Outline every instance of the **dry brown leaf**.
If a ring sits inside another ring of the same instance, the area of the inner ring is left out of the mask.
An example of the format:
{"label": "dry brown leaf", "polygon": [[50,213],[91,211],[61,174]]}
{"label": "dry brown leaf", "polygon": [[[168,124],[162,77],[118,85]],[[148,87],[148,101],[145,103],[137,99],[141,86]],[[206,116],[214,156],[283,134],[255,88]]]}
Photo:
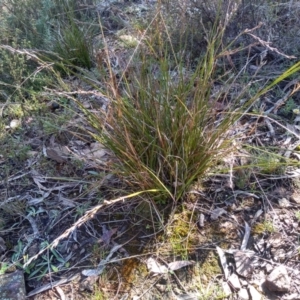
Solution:
{"label": "dry brown leaf", "polygon": [[108,152],[107,151],[102,144],[101,144],[97,142],[96,143],[92,143],[90,147],[86,149],[83,149],[82,152],[84,155],[86,159],[90,159],[92,160],[97,159],[101,160]]}
{"label": "dry brown leaf", "polygon": [[51,148],[46,148],[46,153],[47,157],[59,163],[65,163],[66,161],[66,159],[60,155],[57,151]]}
{"label": "dry brown leaf", "polygon": [[174,261],[176,262],[172,262],[168,264],[168,266],[169,270],[174,271],[182,268],[188,266],[192,265],[195,263],[192,261]]}
{"label": "dry brown leaf", "polygon": [[247,278],[251,276],[254,270],[253,265],[253,264],[255,257],[255,252],[253,251],[248,251],[250,250],[246,251],[237,251],[233,252],[233,255],[235,260],[236,268],[236,272],[240,275]]}
{"label": "dry brown leaf", "polygon": [[153,258],[150,257],[147,261],[147,267],[150,273],[161,274],[163,274],[168,273],[168,269],[167,267],[160,264]]}
{"label": "dry brown leaf", "polygon": [[211,211],[211,218],[212,220],[216,220],[222,215],[227,213],[227,211],[222,208],[217,208]]}
{"label": "dry brown leaf", "polygon": [[224,252],[220,247],[216,246],[216,249],[218,253],[220,259],[220,263],[221,263],[225,278],[226,279],[228,279],[229,275],[229,270],[227,262],[226,256]]}

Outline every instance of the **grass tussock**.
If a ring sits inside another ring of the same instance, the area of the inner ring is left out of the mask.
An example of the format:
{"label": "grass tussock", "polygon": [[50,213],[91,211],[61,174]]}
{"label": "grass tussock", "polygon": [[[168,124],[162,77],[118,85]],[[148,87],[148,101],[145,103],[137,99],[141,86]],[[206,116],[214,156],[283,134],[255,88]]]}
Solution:
{"label": "grass tussock", "polygon": [[[207,36],[207,51],[194,71],[186,67],[182,61],[175,60],[176,55],[170,51],[159,51],[160,56],[156,52],[144,57],[139,70],[135,72],[132,78],[124,80],[124,90],[120,93],[114,90],[115,97],[111,104],[111,109],[101,136],[106,146],[113,151],[119,161],[115,165],[117,174],[126,180],[128,184],[136,189],[145,190],[154,188],[160,191],[159,200],[165,200],[170,197],[175,201],[181,198],[195,180],[204,177],[209,169],[217,164],[221,157],[233,149],[231,143],[227,136],[228,130],[237,118],[235,114],[230,113],[231,109],[224,110],[221,114],[215,107],[222,104],[216,99],[211,99],[211,90],[215,77],[217,55],[219,54],[223,31],[216,26],[211,34]],[[92,118],[93,127],[99,127],[98,119]]]}
{"label": "grass tussock", "polygon": [[71,64],[76,66],[85,67],[90,69],[92,65],[91,55],[92,51],[91,46],[91,41],[85,37],[88,36],[87,32],[82,31],[76,23],[72,21],[69,25],[68,25],[61,31],[61,35],[58,36],[55,46],[54,51],[59,54],[62,59],[64,60],[65,64]]}
{"label": "grass tussock", "polygon": [[217,19],[210,30],[203,29],[206,44],[205,51],[201,53],[196,67],[188,65],[185,54],[185,43],[180,50],[175,52],[166,23],[160,14],[153,24],[158,27],[160,33],[150,37],[151,45],[145,49],[141,46],[139,51],[134,51],[141,60],[139,67],[118,81],[109,66],[110,81],[107,85],[112,93],[111,107],[104,125],[96,116],[89,113],[91,124],[100,131],[94,136],[101,140],[113,152],[117,159],[114,168],[114,172],[127,182],[132,188],[139,190],[155,189],[160,191],[157,200],[162,201],[169,199],[177,201],[185,194],[196,180],[203,179],[212,168],[216,167],[222,158],[234,150],[232,139],[236,138],[228,134],[231,127],[242,115],[248,111],[252,104],[282,80],[290,76],[300,67],[298,63],[272,82],[261,87],[245,101],[240,101],[245,94],[249,95],[250,83],[227,106],[224,91],[212,97],[212,90],[217,81],[225,82],[226,89],[225,94],[229,91],[230,87],[237,78],[231,79],[218,69],[218,60],[227,51],[223,44],[227,21]]}

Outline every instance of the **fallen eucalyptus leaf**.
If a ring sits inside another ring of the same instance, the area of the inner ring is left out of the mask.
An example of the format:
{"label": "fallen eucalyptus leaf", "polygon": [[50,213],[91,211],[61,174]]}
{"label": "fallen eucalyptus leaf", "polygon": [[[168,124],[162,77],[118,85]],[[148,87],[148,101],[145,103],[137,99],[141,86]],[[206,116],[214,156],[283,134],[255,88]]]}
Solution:
{"label": "fallen eucalyptus leaf", "polygon": [[222,215],[227,213],[227,211],[222,208],[218,208],[214,209],[211,213],[211,219],[213,220],[217,220],[219,216],[220,217]]}
{"label": "fallen eucalyptus leaf", "polygon": [[224,252],[220,247],[216,246],[216,249],[218,253],[220,259],[220,263],[221,263],[225,278],[227,280],[229,276],[229,272],[226,256]]}
{"label": "fallen eucalyptus leaf", "polygon": [[165,266],[161,265],[154,259],[150,257],[147,261],[147,267],[150,273],[163,274],[168,273],[168,268]]}
{"label": "fallen eucalyptus leaf", "polygon": [[192,265],[195,263],[192,261],[174,261],[176,262],[172,262],[168,264],[168,266],[169,270],[174,271],[190,265]]}

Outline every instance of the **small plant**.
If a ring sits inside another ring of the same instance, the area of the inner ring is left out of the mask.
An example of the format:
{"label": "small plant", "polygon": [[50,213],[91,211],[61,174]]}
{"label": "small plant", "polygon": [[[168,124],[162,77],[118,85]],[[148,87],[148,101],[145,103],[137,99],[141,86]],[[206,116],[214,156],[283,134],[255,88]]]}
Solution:
{"label": "small plant", "polygon": [[235,175],[234,178],[235,178],[234,182],[236,186],[240,189],[244,189],[248,186],[249,186],[250,181],[251,177],[251,172],[250,168],[240,168],[242,169],[238,169],[235,171]]}
{"label": "small plant", "polygon": [[19,41],[17,42],[27,40],[33,48],[52,50],[53,43],[56,39],[56,33],[59,29],[69,18],[71,13],[73,21],[74,19],[86,20],[84,11],[79,11],[75,15],[76,6],[79,2],[76,0],[28,0],[24,1],[10,0],[1,1],[3,15],[0,18],[2,29],[2,35],[0,38],[6,44],[11,44],[10,39],[15,38]]}
{"label": "small plant", "polygon": [[263,223],[265,230],[265,231],[270,233],[275,232],[275,228],[273,223],[270,221],[266,221]]}
{"label": "small plant", "polygon": [[98,287],[94,289],[94,292],[90,299],[93,300],[106,300],[107,298],[99,288]]}
{"label": "small plant", "polygon": [[199,295],[197,299],[199,300],[218,299],[227,299],[228,297],[225,292],[222,286],[221,286],[217,283],[213,282],[205,285],[201,283],[198,284],[196,288]]}
{"label": "small plant", "polygon": [[66,26],[61,30],[60,34],[57,38],[56,45],[55,43],[54,51],[59,54],[60,57],[64,60],[66,64],[83,67],[90,69],[92,65],[91,54],[92,50],[91,49],[92,42],[87,39],[88,33],[83,31],[75,22],[72,18],[70,24]]}
{"label": "small plant", "polygon": [[[28,153],[31,149],[31,145],[25,145],[20,142],[20,137],[15,138],[17,139],[12,139],[6,136],[2,138],[4,142],[5,142],[2,147],[2,154],[6,159],[10,159],[16,162],[24,162],[28,157]],[[17,129],[13,132],[17,133],[20,133],[22,129]]]}
{"label": "small plant", "polygon": [[167,242],[172,248],[172,253],[175,257],[179,256],[182,260],[187,260],[189,256],[189,249],[195,247],[197,242],[195,238],[197,235],[197,229],[192,225],[195,221],[195,216],[189,212],[184,210],[175,214],[174,215],[167,228]]}
{"label": "small plant", "polygon": [[5,262],[1,262],[0,265],[1,265],[0,270],[0,275],[2,275],[6,273],[6,271],[10,268],[9,264]]}
{"label": "small plant", "polygon": [[[15,252],[12,257],[12,262],[17,266],[23,269],[28,276],[28,278],[36,278],[40,280],[48,273],[54,273],[58,272],[65,267],[68,267],[68,262],[61,256],[57,250],[53,249],[48,250],[46,254],[42,255],[40,260],[31,263],[24,268],[21,263],[22,257],[25,264],[28,259],[28,255],[23,255],[24,245],[20,240],[15,248]],[[40,244],[40,248],[45,248],[49,246],[49,242],[45,241]]]}
{"label": "small plant", "polygon": [[93,266],[97,267],[100,261],[106,257],[108,253],[103,248],[104,248],[102,245],[102,247],[98,244],[94,244],[92,247],[91,252],[91,257],[90,259],[93,265]]}
{"label": "small plant", "polygon": [[280,109],[280,113],[284,116],[287,117],[293,114],[294,110],[298,108],[297,104],[295,102],[292,98],[289,98],[286,102],[282,109]]}
{"label": "small plant", "polygon": [[253,233],[257,234],[266,233],[271,233],[275,232],[275,228],[272,222],[268,220],[263,221],[265,222],[255,224],[253,228],[252,229]]}
{"label": "small plant", "polygon": [[88,202],[84,203],[82,205],[78,205],[76,208],[76,212],[74,216],[75,219],[77,219],[83,216],[88,209],[89,209],[91,204]]}
{"label": "small plant", "polygon": [[299,210],[295,212],[295,216],[300,223],[300,211]]}
{"label": "small plant", "polygon": [[257,158],[255,161],[254,165],[256,165],[259,169],[262,174],[282,174],[284,170],[284,166],[287,164],[280,161],[282,158],[275,154],[271,152],[261,152],[263,153],[259,153]]}

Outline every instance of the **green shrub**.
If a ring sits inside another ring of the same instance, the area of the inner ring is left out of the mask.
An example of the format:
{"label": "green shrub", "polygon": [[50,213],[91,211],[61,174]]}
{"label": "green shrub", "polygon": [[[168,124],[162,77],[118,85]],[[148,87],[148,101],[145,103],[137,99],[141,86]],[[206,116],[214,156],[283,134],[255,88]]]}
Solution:
{"label": "green shrub", "polygon": [[72,64],[90,68],[91,66],[91,43],[89,37],[90,29],[91,25],[86,26],[78,25],[78,22],[87,19],[86,12],[78,9],[80,0],[69,0],[57,1],[44,0],[40,1],[34,0],[29,0],[19,1],[13,0],[11,1],[4,1],[3,6],[5,8],[2,18],[0,19],[3,33],[0,39],[0,43],[11,45],[15,44],[19,45],[26,41],[27,48],[38,48],[39,50],[56,51],[65,60]]}
{"label": "green shrub", "polygon": [[[51,88],[57,76],[54,77],[51,69],[46,61],[56,62],[63,71],[65,64],[82,66],[91,68],[91,44],[87,37],[87,31],[80,30],[76,23],[78,18],[84,18],[85,12],[75,13],[77,0],[52,1],[46,0],[39,1],[35,0],[27,0],[19,2],[14,0],[10,1],[5,0],[2,4],[3,12],[0,17],[0,22],[2,33],[0,40],[0,101],[7,103],[0,112],[3,117],[3,110],[8,108],[7,104],[12,102],[21,104],[22,110],[26,109],[30,110],[39,108],[37,99],[41,99],[41,97],[37,97],[37,93],[41,92],[45,86]],[[36,50],[32,51],[32,48],[38,48],[39,51]],[[57,50],[58,54],[54,53],[53,50]]]}
{"label": "green shrub", "polygon": [[[6,43],[10,44],[10,38],[18,38],[18,40],[25,40],[30,43],[32,47],[41,48],[48,47],[51,43],[52,37],[51,20],[56,8],[59,12],[59,7],[56,7],[54,2],[50,0],[25,0],[21,1],[13,0],[3,0],[3,20],[2,24],[5,33]],[[4,35],[0,38],[3,44]]]}

